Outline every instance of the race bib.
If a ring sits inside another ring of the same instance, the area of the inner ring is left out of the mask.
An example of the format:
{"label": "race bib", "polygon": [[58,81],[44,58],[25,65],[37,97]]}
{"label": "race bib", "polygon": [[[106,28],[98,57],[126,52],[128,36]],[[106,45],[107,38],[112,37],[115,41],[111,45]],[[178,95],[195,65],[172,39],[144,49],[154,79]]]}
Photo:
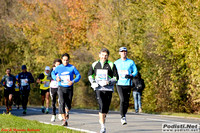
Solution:
{"label": "race bib", "polygon": [[63,75],[65,76],[60,76],[61,80],[61,85],[68,85],[68,84],[70,80],[70,75]]}
{"label": "race bib", "polygon": [[28,84],[28,79],[21,79],[21,86],[27,86]]}
{"label": "race bib", "polygon": [[53,80],[50,82],[50,87],[53,88],[58,88],[58,82]]}
{"label": "race bib", "polygon": [[50,82],[49,81],[46,81],[45,85],[44,83],[44,87],[49,87]]}
{"label": "race bib", "polygon": [[98,83],[100,86],[104,86],[107,85],[108,79],[108,70],[104,69],[97,69],[96,75],[96,79]]}
{"label": "race bib", "polygon": [[119,70],[118,72],[119,76],[119,80],[127,80],[125,77],[125,75],[128,75],[128,70]]}
{"label": "race bib", "polygon": [[6,83],[7,87],[12,87],[13,85],[13,81],[7,81],[7,85]]}
{"label": "race bib", "polygon": [[100,80],[98,81],[102,80],[106,80],[107,82],[108,74],[108,70],[104,69],[97,69],[96,76],[96,80]]}

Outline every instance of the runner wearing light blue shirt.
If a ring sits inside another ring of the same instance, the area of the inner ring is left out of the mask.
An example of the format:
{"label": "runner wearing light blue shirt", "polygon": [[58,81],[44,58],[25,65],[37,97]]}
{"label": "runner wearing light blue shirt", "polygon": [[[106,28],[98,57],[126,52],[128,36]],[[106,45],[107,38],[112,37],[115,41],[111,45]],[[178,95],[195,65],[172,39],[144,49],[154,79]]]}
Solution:
{"label": "runner wearing light blue shirt", "polygon": [[129,105],[129,99],[131,91],[132,82],[132,78],[136,76],[138,72],[135,64],[133,60],[127,58],[127,49],[126,47],[121,47],[119,50],[119,52],[120,56],[122,57],[113,63],[117,66],[116,67],[118,72],[119,78],[118,82],[117,83],[117,89],[120,99],[120,107],[121,121],[122,125],[128,124],[127,123],[126,119],[126,115]]}
{"label": "runner wearing light blue shirt", "polygon": [[[126,58],[126,60],[122,60],[121,58],[114,62],[115,66],[116,65],[118,71],[119,77],[119,81],[118,79],[117,85],[128,86],[130,86],[130,80],[132,80],[128,78],[128,79],[124,77],[127,75],[131,75],[135,77],[137,74],[137,69],[135,64],[133,60]],[[131,84],[132,86],[132,81]]]}

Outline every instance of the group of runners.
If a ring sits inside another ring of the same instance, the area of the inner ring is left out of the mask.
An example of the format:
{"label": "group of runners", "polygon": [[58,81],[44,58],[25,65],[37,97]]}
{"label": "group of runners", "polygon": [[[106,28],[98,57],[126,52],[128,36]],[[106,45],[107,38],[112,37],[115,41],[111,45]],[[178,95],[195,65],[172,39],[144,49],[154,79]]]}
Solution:
{"label": "group of runners", "polygon": [[27,72],[27,68],[26,65],[22,65],[22,72],[15,76],[11,74],[11,69],[9,68],[6,69],[6,75],[4,75],[1,81],[1,83],[4,87],[4,96],[6,109],[6,113],[10,113],[8,112],[12,110],[13,99],[12,101],[12,97],[14,93],[15,103],[16,104],[18,109],[19,109],[20,99],[20,94],[21,96],[21,102],[23,110],[23,114],[26,114],[27,110],[28,96],[29,98],[30,88],[30,84],[33,83],[34,83],[34,79],[31,73],[29,72]]}
{"label": "group of runners", "polygon": [[[91,88],[95,91],[97,101],[99,105],[99,122],[101,126],[100,133],[105,133],[106,129],[105,125],[106,115],[108,114],[114,88],[115,83],[120,99],[120,104],[121,124],[123,125],[127,124],[126,115],[128,109],[129,103],[129,98],[131,93],[132,83],[132,78],[139,74],[135,64],[133,60],[127,58],[127,52],[128,52],[126,47],[120,47],[119,52],[120,58],[114,62],[114,63],[108,60],[110,52],[107,48],[102,48],[99,54],[99,60],[94,62],[91,66],[88,72],[88,78],[91,84]],[[51,96],[52,104],[52,114],[51,121],[55,121],[56,117],[56,97],[58,94],[59,113],[63,121],[62,126],[68,126],[69,113],[71,106],[73,94],[73,85],[81,79],[81,75],[74,65],[69,64],[70,55],[66,53],[62,55],[61,59],[54,60],[52,69],[46,65],[45,72],[39,75],[37,81],[40,85],[42,100],[42,113],[48,113],[49,103],[49,96]],[[29,71],[28,73],[25,64],[22,67],[22,72],[18,74],[18,83],[22,96],[22,100],[23,114],[26,114],[28,98],[30,90],[30,83],[34,83],[33,75]],[[5,88],[4,93],[7,111],[9,111],[9,107],[12,105],[8,102],[13,89],[15,86],[16,78],[11,74],[11,70],[7,68],[6,73],[1,82]],[[46,108],[45,110],[44,103],[46,99]]]}

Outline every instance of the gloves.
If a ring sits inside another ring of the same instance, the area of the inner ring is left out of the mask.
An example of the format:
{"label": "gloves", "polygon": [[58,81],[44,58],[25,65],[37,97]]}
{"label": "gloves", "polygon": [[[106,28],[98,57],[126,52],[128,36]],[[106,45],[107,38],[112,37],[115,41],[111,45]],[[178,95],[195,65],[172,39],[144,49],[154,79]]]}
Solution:
{"label": "gloves", "polygon": [[125,75],[125,78],[129,79],[133,79],[133,76],[131,75]]}
{"label": "gloves", "polygon": [[95,91],[96,89],[99,85],[95,82],[97,81],[93,81],[93,84],[92,82],[91,86]]}

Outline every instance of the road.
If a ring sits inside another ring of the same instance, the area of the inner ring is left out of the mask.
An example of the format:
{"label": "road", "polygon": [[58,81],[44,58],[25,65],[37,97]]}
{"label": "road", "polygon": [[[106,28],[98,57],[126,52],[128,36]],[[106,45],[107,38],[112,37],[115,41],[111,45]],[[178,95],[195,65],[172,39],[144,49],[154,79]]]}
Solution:
{"label": "road", "polygon": [[[141,113],[143,114],[137,114],[129,112],[127,115],[127,120],[128,124],[126,125],[121,125],[119,112],[110,111],[106,119],[106,127],[107,133],[161,133],[162,131],[162,124],[179,124],[192,123],[196,124],[196,123],[200,124],[200,119],[196,118],[192,118],[174,117],[158,115],[147,114]],[[84,132],[91,133],[95,133],[99,132],[100,128],[100,124],[98,122],[98,111],[96,110],[85,110],[73,109],[70,111],[70,115],[69,124],[68,128],[78,130]],[[50,120],[51,118],[51,114],[43,114],[40,108],[38,107],[28,107],[27,114],[25,115],[22,114],[23,109],[18,109],[18,111],[15,107],[11,112],[12,114],[26,119],[39,121],[43,123],[59,125],[63,124],[62,123],[57,117],[55,122],[51,122]],[[1,107],[0,110],[1,115],[5,110],[6,109]],[[50,113],[53,111],[50,108]]]}

